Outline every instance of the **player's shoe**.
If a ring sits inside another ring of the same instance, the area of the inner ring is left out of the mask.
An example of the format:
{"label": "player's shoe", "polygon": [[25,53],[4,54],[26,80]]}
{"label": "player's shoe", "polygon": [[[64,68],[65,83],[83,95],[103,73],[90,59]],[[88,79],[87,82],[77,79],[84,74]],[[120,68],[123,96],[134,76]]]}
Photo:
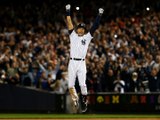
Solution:
{"label": "player's shoe", "polygon": [[82,96],[82,98],[81,109],[82,113],[86,112],[87,110],[88,103],[87,96]]}
{"label": "player's shoe", "polygon": [[79,108],[79,104],[78,100],[77,100],[73,102],[73,106],[74,108],[73,109],[77,111]]}
{"label": "player's shoe", "polygon": [[74,106],[77,108],[79,108],[79,103],[77,99],[75,102],[74,100]]}

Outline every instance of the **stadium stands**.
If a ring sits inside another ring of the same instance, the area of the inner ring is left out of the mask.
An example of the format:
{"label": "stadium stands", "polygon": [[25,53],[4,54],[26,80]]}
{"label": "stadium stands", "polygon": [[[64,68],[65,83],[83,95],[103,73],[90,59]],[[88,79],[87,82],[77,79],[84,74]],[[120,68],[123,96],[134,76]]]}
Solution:
{"label": "stadium stands", "polygon": [[[114,81],[119,79],[124,81],[124,92],[160,92],[160,1],[140,0],[132,0],[128,1],[124,0],[119,1],[117,0],[102,0],[101,2],[94,0],[89,2],[85,1],[78,2],[72,0],[70,1],[73,6],[72,15],[75,21],[74,22],[84,21],[87,25],[89,29],[93,21],[97,11],[96,11],[98,7],[103,7],[105,10],[101,25],[94,35],[94,39],[90,45],[86,60],[87,66],[87,80],[88,90],[90,93],[103,92],[119,92],[118,90],[114,91]],[[66,3],[54,0],[25,0],[21,1],[15,0],[1,0],[0,4],[0,69],[1,83],[5,83],[26,86],[30,86],[51,91],[63,92],[67,91],[62,91],[62,87],[64,87],[62,80],[66,80],[67,78],[66,74],[69,57],[69,40],[64,18],[65,16],[64,7]],[[73,8],[79,5],[80,9],[78,12]],[[137,79],[134,78],[133,73],[137,73]]]}

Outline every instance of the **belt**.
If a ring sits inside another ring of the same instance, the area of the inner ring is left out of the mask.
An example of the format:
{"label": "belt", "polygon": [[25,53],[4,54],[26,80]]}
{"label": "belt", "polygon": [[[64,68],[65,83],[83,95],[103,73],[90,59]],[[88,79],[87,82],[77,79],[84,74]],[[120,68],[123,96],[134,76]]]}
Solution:
{"label": "belt", "polygon": [[84,61],[84,59],[78,58],[70,58],[70,60],[82,61]]}

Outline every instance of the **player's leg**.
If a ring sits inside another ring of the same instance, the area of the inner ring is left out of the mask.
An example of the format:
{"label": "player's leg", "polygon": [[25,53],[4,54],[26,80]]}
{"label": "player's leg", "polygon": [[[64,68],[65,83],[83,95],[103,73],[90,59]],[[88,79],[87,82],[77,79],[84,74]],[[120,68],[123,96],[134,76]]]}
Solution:
{"label": "player's leg", "polygon": [[88,105],[87,97],[87,93],[86,78],[86,67],[85,62],[82,62],[81,68],[79,69],[77,75],[78,73],[78,78],[80,87],[81,89],[82,101],[80,102],[82,102],[81,106],[82,110],[82,112],[86,112],[87,110],[87,103]]}
{"label": "player's leg", "polygon": [[79,106],[78,103],[79,98],[76,91],[75,86],[76,74],[76,70],[77,72],[75,64],[74,64],[72,60],[69,64],[68,69],[68,82],[69,92],[72,100],[76,108],[77,107]]}

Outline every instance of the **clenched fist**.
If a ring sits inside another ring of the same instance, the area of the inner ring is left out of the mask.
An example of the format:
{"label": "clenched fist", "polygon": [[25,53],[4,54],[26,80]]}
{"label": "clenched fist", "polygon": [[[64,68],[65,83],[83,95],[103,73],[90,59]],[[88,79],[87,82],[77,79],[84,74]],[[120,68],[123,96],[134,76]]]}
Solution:
{"label": "clenched fist", "polygon": [[99,14],[102,15],[104,11],[104,9],[103,8],[99,8]]}
{"label": "clenched fist", "polygon": [[68,11],[69,11],[71,7],[70,3],[69,5],[68,3],[65,7],[67,12]]}

